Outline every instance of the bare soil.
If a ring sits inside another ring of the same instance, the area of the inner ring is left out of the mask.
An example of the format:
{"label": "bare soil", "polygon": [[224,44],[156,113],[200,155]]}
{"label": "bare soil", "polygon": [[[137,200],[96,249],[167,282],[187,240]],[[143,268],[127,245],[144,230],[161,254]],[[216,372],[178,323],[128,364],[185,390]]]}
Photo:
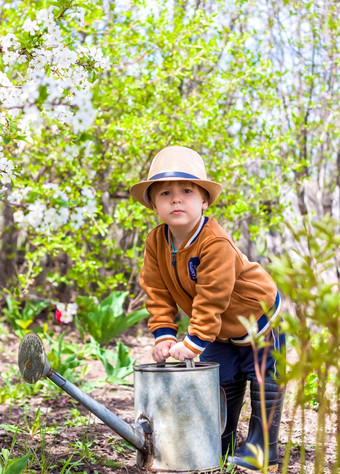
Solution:
{"label": "bare soil", "polygon": [[[67,426],[58,434],[47,434],[43,437],[39,433],[11,433],[0,427],[0,448],[10,449],[15,439],[12,457],[23,456],[29,448],[37,453],[37,460],[30,468],[30,472],[47,472],[55,474],[60,473],[67,460],[71,457],[71,462],[81,461],[77,467],[75,463],[69,472],[96,473],[114,473],[118,474],[129,473],[145,473],[146,469],[136,467],[136,455],[120,437],[65,393],[60,390],[55,392],[53,398],[36,395],[25,404],[29,406],[28,422],[32,423],[38,406],[45,417],[46,426],[63,425],[70,417],[70,408],[76,408],[87,418],[87,422],[80,426]],[[295,422],[293,432],[293,445],[290,457],[289,474],[314,473],[317,420],[317,412],[310,409],[305,411],[305,436],[306,456],[303,472],[300,465],[300,453],[302,429],[300,414]],[[104,384],[92,391],[91,396],[127,422],[134,422],[134,396],[133,387],[111,384]],[[133,357],[137,359],[137,364],[152,363],[151,350],[153,341],[144,326],[140,325],[137,329],[132,329],[121,339],[130,349]],[[14,334],[0,334],[0,369],[2,375],[12,367],[17,367],[17,353],[20,341]],[[284,409],[281,425],[279,451],[282,461],[288,437],[288,431],[291,419],[294,394],[294,387],[287,386]],[[0,408],[0,423],[25,428],[24,416],[25,406],[11,405],[6,401]],[[335,411],[327,419],[326,462],[325,473],[331,473],[336,458],[335,435]],[[249,393],[246,399],[241,415],[238,430],[239,443],[246,439],[250,412]],[[106,376],[101,362],[93,360],[88,362],[89,368],[87,380],[92,382]],[[68,328],[68,337],[79,343],[79,338],[72,328]],[[79,446],[85,440],[90,451],[80,452]],[[22,382],[19,376],[15,374],[12,383]],[[55,330],[60,332],[65,327],[56,326]],[[44,471],[43,461],[50,467]],[[79,442],[77,450],[72,446]],[[292,353],[288,357],[295,357]]]}

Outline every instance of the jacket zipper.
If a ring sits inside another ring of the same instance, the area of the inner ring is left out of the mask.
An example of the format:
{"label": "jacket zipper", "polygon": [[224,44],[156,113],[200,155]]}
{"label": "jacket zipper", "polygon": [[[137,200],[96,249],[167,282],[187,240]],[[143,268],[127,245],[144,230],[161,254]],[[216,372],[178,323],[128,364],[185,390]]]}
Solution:
{"label": "jacket zipper", "polygon": [[176,257],[176,252],[173,251],[172,253],[172,257],[171,264],[174,268],[175,273],[178,284],[182,291],[191,299],[192,299],[192,297],[183,287],[179,278],[178,271],[177,272]]}

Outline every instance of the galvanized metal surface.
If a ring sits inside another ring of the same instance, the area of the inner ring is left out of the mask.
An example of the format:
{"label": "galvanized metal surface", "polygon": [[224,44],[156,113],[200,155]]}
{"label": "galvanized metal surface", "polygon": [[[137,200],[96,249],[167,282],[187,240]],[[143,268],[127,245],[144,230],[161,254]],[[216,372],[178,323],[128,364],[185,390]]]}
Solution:
{"label": "galvanized metal surface", "polygon": [[22,340],[19,350],[19,367],[25,381],[34,383],[45,375],[98,417],[108,426],[137,448],[137,464],[158,472],[214,472],[219,469],[219,456],[221,452],[221,432],[224,428],[224,419],[225,415],[223,401],[220,395],[218,363],[186,363],[177,363],[147,364],[135,366],[135,403],[136,423],[128,424],[115,415],[56,372],[51,369],[44,350],[43,343],[37,334],[29,333]]}
{"label": "galvanized metal surface", "polygon": [[147,459],[137,456],[138,463],[156,471],[177,472],[208,472],[218,467],[221,453],[221,424],[219,375],[218,364],[212,363],[196,363],[195,367],[187,368],[184,363],[167,363],[163,367],[156,364],[147,364],[136,366],[134,374],[135,380],[135,416],[137,421],[139,417],[147,418],[152,425],[151,443],[152,451]]}

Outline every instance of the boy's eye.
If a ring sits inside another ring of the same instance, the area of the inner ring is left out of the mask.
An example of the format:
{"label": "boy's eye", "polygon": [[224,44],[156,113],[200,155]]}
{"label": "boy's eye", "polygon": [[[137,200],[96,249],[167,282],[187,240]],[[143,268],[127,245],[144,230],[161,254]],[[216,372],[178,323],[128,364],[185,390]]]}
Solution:
{"label": "boy's eye", "polygon": [[161,196],[165,196],[169,195],[169,191],[163,191],[159,194],[161,194]]}
{"label": "boy's eye", "polygon": [[185,188],[184,191],[184,193],[191,193],[192,191],[193,190],[189,188]]}

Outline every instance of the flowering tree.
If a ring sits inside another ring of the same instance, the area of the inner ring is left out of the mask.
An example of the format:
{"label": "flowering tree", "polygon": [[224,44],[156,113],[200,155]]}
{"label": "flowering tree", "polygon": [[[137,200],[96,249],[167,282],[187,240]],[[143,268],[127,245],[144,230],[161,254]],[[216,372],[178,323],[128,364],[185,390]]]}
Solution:
{"label": "flowering tree", "polygon": [[[99,40],[87,45],[80,33],[85,26],[85,10],[69,2],[60,1],[46,8],[39,8],[39,3],[22,2],[9,4],[1,11],[1,44],[0,101],[1,153],[0,157],[1,189],[6,228],[11,231],[11,237],[3,242],[2,263],[7,272],[3,284],[26,294],[50,258],[56,258],[62,253],[72,259],[80,261],[83,250],[78,244],[82,238],[77,232],[95,235],[97,206],[96,189],[93,185],[89,160],[92,143],[85,133],[94,123],[96,112],[92,103],[94,86],[98,75],[109,69],[110,59],[104,56]],[[50,285],[59,285],[64,276],[53,270],[46,278]],[[21,262],[10,256],[6,244],[14,248],[24,256]],[[95,22],[97,6],[88,10]],[[90,26],[86,29],[88,35],[98,31]],[[80,167],[80,160],[84,160],[84,165]]]}
{"label": "flowering tree", "polygon": [[[336,173],[329,173],[328,169],[336,170],[335,151],[339,136],[331,134],[337,122],[334,78],[326,100],[331,112],[317,119],[318,108],[312,106],[322,88],[322,75],[314,75],[314,88],[308,87],[313,72],[298,54],[300,68],[285,69],[285,63],[295,64],[294,51],[287,60],[286,46],[279,39],[289,21],[297,21],[304,36],[307,53],[314,50],[314,57],[329,54],[309,40],[314,30],[307,27],[317,22],[333,39],[337,27],[331,20],[336,12],[326,2],[321,16],[309,3],[303,10],[296,5],[277,4],[273,13],[271,5],[242,2],[193,2],[158,0],[146,7],[143,1],[80,4],[73,0],[34,2],[23,0],[3,4],[0,14],[0,146],[1,214],[0,285],[18,297],[32,295],[71,303],[78,293],[91,293],[100,297],[116,287],[129,289],[132,296],[137,294],[136,278],[143,250],[143,240],[155,217],[129,198],[128,186],[146,176],[150,160],[160,148],[175,143],[193,147],[204,156],[211,177],[222,182],[226,191],[212,211],[236,237],[242,236],[243,249],[252,258],[256,240],[258,252],[266,253],[265,233],[279,224],[290,199],[281,200],[287,189],[300,197],[299,208],[303,209],[303,191],[311,177],[308,173],[308,147],[315,143],[321,129],[323,141],[312,152],[313,163],[322,162],[329,192],[336,190]],[[300,94],[295,93],[292,76],[299,73]]]}

